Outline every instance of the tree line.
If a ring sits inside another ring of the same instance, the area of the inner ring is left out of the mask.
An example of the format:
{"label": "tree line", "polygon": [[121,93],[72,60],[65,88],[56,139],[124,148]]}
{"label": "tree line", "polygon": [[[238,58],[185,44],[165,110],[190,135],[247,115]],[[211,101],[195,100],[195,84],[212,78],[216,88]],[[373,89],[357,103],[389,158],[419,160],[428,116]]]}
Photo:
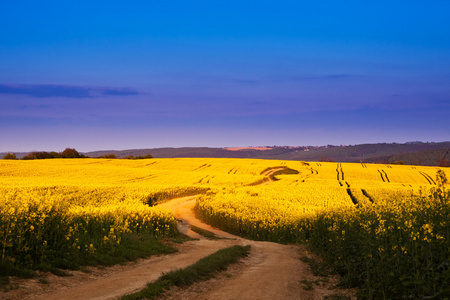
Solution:
{"label": "tree line", "polygon": [[[71,158],[90,158],[83,154],[79,153],[76,149],[72,148],[67,148],[61,152],[57,152],[53,151],[51,152],[39,151],[34,151],[29,153],[22,158],[22,160],[48,159]],[[134,156],[130,155],[124,158],[129,159],[149,159],[154,157],[150,154],[140,156]],[[8,153],[3,156],[3,159],[15,160],[18,159],[15,153]],[[117,159],[117,156],[114,154],[106,154],[95,158]]]}

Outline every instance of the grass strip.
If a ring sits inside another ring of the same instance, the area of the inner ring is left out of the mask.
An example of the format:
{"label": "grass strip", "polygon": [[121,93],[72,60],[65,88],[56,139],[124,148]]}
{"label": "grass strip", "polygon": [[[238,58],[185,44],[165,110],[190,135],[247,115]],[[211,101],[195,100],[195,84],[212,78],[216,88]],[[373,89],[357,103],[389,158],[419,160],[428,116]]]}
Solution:
{"label": "grass strip", "polygon": [[265,177],[252,183],[248,184],[248,186],[255,186],[265,184],[263,183],[267,182],[271,180],[267,177]]}
{"label": "grass strip", "polygon": [[8,290],[9,280],[9,276],[17,276],[23,278],[31,278],[36,277],[36,273],[33,271],[28,269],[20,268],[16,266],[15,266],[11,263],[10,262],[0,261],[0,289],[4,290]]}
{"label": "grass strip", "polygon": [[274,176],[281,175],[286,175],[299,174],[299,171],[289,168],[285,167],[282,169],[280,169],[276,171],[269,175],[269,178],[273,181],[278,181],[279,179]]}
{"label": "grass strip", "polygon": [[[177,249],[167,243],[163,242],[164,239],[155,237],[151,234],[142,233],[138,234],[134,233],[130,233],[124,235],[121,243],[108,250],[100,251],[79,257],[78,258],[74,257],[70,260],[66,258],[61,258],[55,257],[48,263],[43,265],[39,265],[38,269],[44,271],[49,271],[53,273],[52,269],[55,267],[59,269],[76,270],[83,266],[110,266],[136,260],[140,258],[146,258],[155,255],[177,253]],[[47,270],[46,267],[51,268]]]}
{"label": "grass strip", "polygon": [[207,280],[211,278],[220,271],[226,270],[227,266],[238,261],[239,258],[247,256],[250,251],[250,245],[244,246],[236,245],[231,247],[220,250],[200,260],[196,263],[183,269],[172,271],[163,275],[154,282],[148,284],[148,286],[139,292],[123,296],[121,300],[134,300],[146,298],[155,299],[153,298],[161,295],[164,291],[169,289],[173,286],[187,286],[192,284],[195,282]]}
{"label": "grass strip", "polygon": [[45,272],[50,272],[58,276],[71,276],[72,274],[65,270],[79,270],[87,266],[110,266],[149,257],[153,255],[169,254],[179,251],[168,242],[177,243],[181,243],[192,239],[184,235],[180,234],[164,237],[155,237],[151,234],[142,233],[138,234],[134,233],[124,234],[121,244],[105,251],[98,251],[82,256],[72,257],[69,259],[66,257],[59,257],[59,255],[48,256],[46,261],[35,266],[31,269],[26,266],[15,265],[10,262],[0,261],[0,289],[9,289],[9,276],[13,276],[21,278],[31,278],[36,276],[35,270],[39,270]]}
{"label": "grass strip", "polygon": [[274,169],[279,169],[288,168],[284,166],[274,166],[272,167],[268,167],[264,169],[264,170],[260,172],[260,175],[263,175]]}
{"label": "grass strip", "polygon": [[222,239],[224,239],[217,236],[212,232],[196,226],[192,225],[190,225],[190,229],[195,232],[207,238],[213,240]]}
{"label": "grass strip", "polygon": [[311,258],[307,256],[301,256],[300,260],[308,264],[310,269],[312,272],[314,276],[326,277],[333,274],[333,272],[331,266],[323,262],[321,262],[313,258]]}

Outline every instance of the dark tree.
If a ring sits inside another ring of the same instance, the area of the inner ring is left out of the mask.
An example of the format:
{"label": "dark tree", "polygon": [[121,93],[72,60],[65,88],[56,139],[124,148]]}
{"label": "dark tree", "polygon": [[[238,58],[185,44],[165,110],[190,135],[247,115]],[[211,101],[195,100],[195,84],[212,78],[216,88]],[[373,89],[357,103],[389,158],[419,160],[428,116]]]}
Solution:
{"label": "dark tree", "polygon": [[37,159],[37,153],[39,152],[33,152],[29,153],[22,158],[24,160],[32,160]]}
{"label": "dark tree", "polygon": [[4,155],[3,159],[16,160],[17,158],[15,153],[8,153]]}
{"label": "dark tree", "polygon": [[64,158],[82,158],[83,156],[78,153],[78,151],[72,148],[67,148],[61,153],[61,157]]}
{"label": "dark tree", "polygon": [[61,157],[60,153],[58,153],[54,151],[53,151],[49,153],[52,159],[53,158],[61,158]]}

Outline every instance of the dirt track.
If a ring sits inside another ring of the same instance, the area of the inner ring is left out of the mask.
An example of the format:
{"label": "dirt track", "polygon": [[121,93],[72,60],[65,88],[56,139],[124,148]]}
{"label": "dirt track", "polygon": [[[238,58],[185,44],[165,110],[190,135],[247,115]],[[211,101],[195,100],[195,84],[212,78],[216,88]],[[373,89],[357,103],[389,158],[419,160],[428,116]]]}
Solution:
{"label": "dirt track", "polygon": [[[333,278],[328,284],[315,285],[313,290],[306,291],[303,287],[302,280],[313,281],[317,279],[310,272],[307,265],[300,260],[300,256],[306,253],[302,246],[283,245],[275,243],[251,241],[237,237],[204,224],[195,218],[192,209],[195,204],[195,197],[184,197],[159,205],[173,211],[176,216],[180,219],[179,230],[199,240],[187,242],[180,246],[179,252],[174,254],[154,257],[124,266],[119,266],[103,269],[94,269],[92,273],[73,272],[75,276],[62,278],[54,276],[49,276],[49,284],[39,283],[35,280],[24,280],[17,283],[23,287],[7,293],[0,292],[0,299],[97,299],[117,299],[122,295],[142,289],[148,282],[156,279],[164,272],[185,267],[218,250],[236,244],[251,245],[251,254],[240,263],[231,268],[233,272],[207,282],[199,283],[187,289],[174,288],[163,297],[169,299],[287,299],[323,299],[324,295],[343,294],[343,290],[330,290],[329,287],[333,285]],[[229,239],[211,240],[205,239],[189,229],[189,224],[203,228],[215,233],[218,237],[224,237]]]}
{"label": "dirt track", "polygon": [[174,200],[161,205],[171,210],[182,221],[183,227],[179,229],[190,236],[193,232],[189,230],[187,224],[191,224],[209,230],[218,236],[234,239],[236,244],[251,245],[251,255],[244,260],[230,278],[225,276],[218,280],[214,280],[210,283],[203,283],[197,284],[187,290],[180,290],[175,288],[173,293],[169,293],[164,299],[199,299],[204,300],[213,299],[221,300],[274,299],[323,299],[323,296],[341,294],[351,295],[349,291],[331,289],[337,283],[336,278],[329,278],[330,282],[314,286],[313,290],[306,291],[301,281],[306,280],[311,282],[319,279],[310,272],[308,265],[300,260],[300,256],[306,255],[307,251],[303,246],[285,245],[268,242],[253,241],[234,236],[203,223],[196,218],[192,210],[195,204],[195,197],[188,197]]}

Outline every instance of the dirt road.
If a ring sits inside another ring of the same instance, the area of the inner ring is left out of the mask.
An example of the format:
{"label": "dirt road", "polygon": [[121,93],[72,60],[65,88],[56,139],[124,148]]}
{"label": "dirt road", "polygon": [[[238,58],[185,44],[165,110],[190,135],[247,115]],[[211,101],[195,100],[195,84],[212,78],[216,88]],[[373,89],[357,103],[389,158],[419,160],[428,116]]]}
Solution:
{"label": "dirt road", "polygon": [[169,292],[164,299],[171,300],[180,299],[221,300],[280,299],[322,299],[326,296],[339,294],[351,296],[354,291],[332,289],[337,282],[337,278],[329,278],[329,282],[316,285],[310,290],[305,289],[306,285],[302,281],[311,283],[318,282],[318,278],[312,275],[307,264],[300,260],[301,255],[310,255],[303,246],[285,245],[268,242],[253,241],[241,238],[222,231],[203,223],[194,216],[193,209],[195,202],[195,197],[187,197],[174,200],[161,205],[161,206],[172,210],[175,215],[182,221],[180,230],[191,236],[188,223],[208,230],[220,237],[235,239],[236,244],[251,245],[251,254],[237,268],[231,276],[223,276],[218,280],[213,280],[209,283],[199,283],[188,289],[182,290],[175,288],[173,292]]}
{"label": "dirt road", "polygon": [[[24,280],[18,284],[23,286],[16,290],[4,293],[0,291],[0,299],[37,299],[41,300],[62,299],[89,299],[96,300],[117,299],[122,295],[142,289],[147,283],[156,279],[164,272],[185,267],[218,250],[235,244],[246,245],[251,245],[251,254],[237,265],[232,267],[232,273],[206,282],[195,284],[187,289],[174,288],[165,295],[164,299],[241,299],[322,299],[327,295],[350,293],[345,291],[328,289],[333,285],[333,278],[327,284],[314,285],[313,290],[305,290],[305,284],[301,281],[312,282],[318,279],[310,273],[307,265],[300,260],[300,256],[305,254],[306,250],[302,246],[283,245],[275,243],[252,241],[237,237],[209,226],[196,219],[192,210],[195,204],[195,197],[184,197],[159,205],[173,211],[179,220],[179,230],[184,233],[199,240],[187,242],[180,246],[179,252],[174,254],[154,257],[124,266],[119,266],[103,269],[96,269],[91,273],[74,272],[74,276],[62,278],[54,276],[49,276],[47,284],[38,283],[37,280]],[[189,229],[190,224],[209,230],[217,235],[229,239],[211,240],[205,239]]]}

